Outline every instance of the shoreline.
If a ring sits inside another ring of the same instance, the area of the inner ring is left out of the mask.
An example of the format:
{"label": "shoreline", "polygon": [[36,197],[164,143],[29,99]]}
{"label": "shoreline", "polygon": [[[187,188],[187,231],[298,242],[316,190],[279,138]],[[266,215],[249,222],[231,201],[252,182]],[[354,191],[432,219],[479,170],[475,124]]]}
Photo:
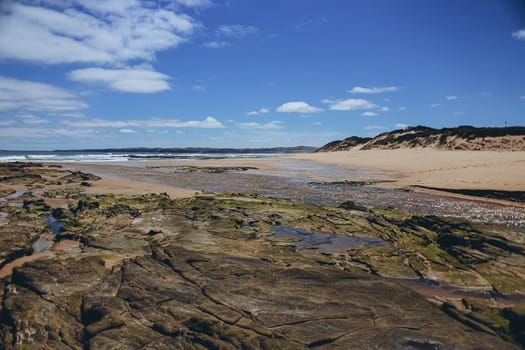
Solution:
{"label": "shoreline", "polygon": [[195,190],[152,181],[146,176],[132,175],[132,179],[128,178],[130,169],[148,172],[152,171],[168,173],[177,167],[218,168],[240,167],[257,168],[249,173],[297,179],[301,181],[324,182],[351,181],[373,183],[374,187],[389,189],[408,189],[417,192],[435,194],[446,197],[507,206],[525,207],[524,202],[453,192],[466,190],[525,192],[525,152],[450,151],[422,150],[402,150],[341,151],[337,152],[311,153],[287,155],[279,157],[255,158],[233,158],[185,160],[156,160],[110,163],[99,162],[89,163],[57,163],[68,169],[73,169],[94,173],[103,178],[103,182],[88,189],[90,193],[97,193],[108,190],[115,194],[120,189],[124,194],[152,192],[166,192],[175,198],[191,196]]}

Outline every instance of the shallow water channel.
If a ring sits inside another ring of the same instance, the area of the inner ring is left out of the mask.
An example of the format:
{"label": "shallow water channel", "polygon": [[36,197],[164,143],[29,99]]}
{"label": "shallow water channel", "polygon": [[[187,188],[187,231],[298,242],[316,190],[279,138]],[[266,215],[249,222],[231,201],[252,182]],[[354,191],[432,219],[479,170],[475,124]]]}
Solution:
{"label": "shallow water channel", "polygon": [[[49,251],[53,246],[55,242],[54,239],[49,239],[49,237],[42,236],[37,239],[32,245],[33,251],[35,253],[41,253]],[[51,215],[46,218],[46,222],[51,229],[53,234],[53,238],[59,235],[66,223],[64,221],[60,221]]]}
{"label": "shallow water channel", "polygon": [[378,238],[356,236],[336,235],[313,232],[309,232],[296,228],[288,226],[273,226],[273,237],[281,239],[286,239],[303,253],[319,253],[334,254],[343,253],[348,249],[355,247],[365,246],[372,247],[390,245],[390,243]]}

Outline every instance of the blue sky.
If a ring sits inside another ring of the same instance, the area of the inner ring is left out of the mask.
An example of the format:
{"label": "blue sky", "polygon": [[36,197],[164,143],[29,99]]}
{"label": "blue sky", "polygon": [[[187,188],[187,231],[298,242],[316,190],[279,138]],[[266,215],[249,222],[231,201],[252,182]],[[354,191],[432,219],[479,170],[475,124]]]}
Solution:
{"label": "blue sky", "polygon": [[468,124],[480,126],[525,125],[525,2],[509,0],[358,0],[164,0],[150,1],[128,0],[29,0],[0,2],[0,149],[39,149],[147,146],[166,147],[202,146],[219,147],[316,146],[352,135],[369,136],[410,125],[449,127]]}

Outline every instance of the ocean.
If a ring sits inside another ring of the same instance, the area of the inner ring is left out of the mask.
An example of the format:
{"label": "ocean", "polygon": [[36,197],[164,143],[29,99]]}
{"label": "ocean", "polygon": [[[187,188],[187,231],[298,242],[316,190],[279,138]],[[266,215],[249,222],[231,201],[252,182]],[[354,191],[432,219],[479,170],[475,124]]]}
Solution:
{"label": "ocean", "polygon": [[272,157],[281,155],[284,153],[243,153],[221,152],[199,153],[175,152],[141,152],[119,151],[112,152],[102,151],[16,151],[0,150],[0,162],[13,162],[17,161],[28,162],[58,162],[62,163],[67,162],[73,163],[80,162],[117,162],[163,160],[172,159],[186,159],[190,160],[201,159],[242,158],[253,158]]}

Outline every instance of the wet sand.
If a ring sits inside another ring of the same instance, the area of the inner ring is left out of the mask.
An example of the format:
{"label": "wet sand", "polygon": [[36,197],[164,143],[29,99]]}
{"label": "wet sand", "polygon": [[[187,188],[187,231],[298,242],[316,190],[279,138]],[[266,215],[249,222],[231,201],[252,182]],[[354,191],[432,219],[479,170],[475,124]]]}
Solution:
{"label": "wet sand", "polygon": [[[68,168],[96,174],[104,178],[100,183],[88,188],[91,193],[103,193],[107,190],[117,193],[122,188],[110,186],[113,182],[130,185],[126,188],[126,193],[164,192],[170,193],[174,198],[190,195],[199,191],[256,194],[272,197],[287,198],[310,204],[337,206],[346,201],[351,201],[369,208],[394,208],[415,214],[465,218],[475,222],[497,224],[521,228],[525,228],[525,205],[498,199],[489,199],[426,189],[401,187],[396,181],[396,172],[345,166],[300,159],[318,156],[306,154],[275,158],[199,160],[195,161],[179,160],[156,162],[152,161],[115,164],[68,164]],[[244,171],[233,171],[215,172],[214,167],[251,167],[258,168]],[[364,186],[341,182],[347,180],[372,184]],[[186,170],[193,166],[198,167],[199,171]],[[112,179],[109,186],[104,183]]]}
{"label": "wet sand", "polygon": [[151,193],[166,193],[173,198],[181,198],[190,197],[195,194],[196,191],[159,184],[150,183],[143,181],[130,180],[123,178],[107,178],[103,177],[102,179],[93,183],[91,187],[86,187],[86,193],[91,194],[125,194],[129,195]]}

